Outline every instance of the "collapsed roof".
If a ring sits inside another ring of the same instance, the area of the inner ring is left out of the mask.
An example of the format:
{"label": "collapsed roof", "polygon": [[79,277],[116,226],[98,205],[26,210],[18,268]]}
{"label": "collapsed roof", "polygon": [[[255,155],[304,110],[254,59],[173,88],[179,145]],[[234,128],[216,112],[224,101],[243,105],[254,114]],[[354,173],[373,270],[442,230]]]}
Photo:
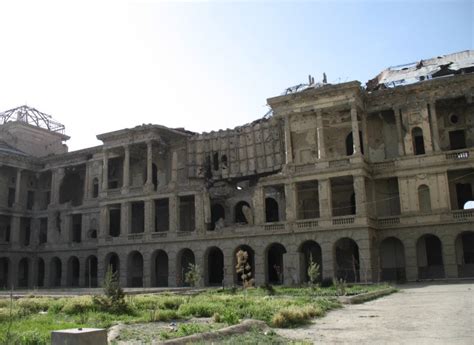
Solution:
{"label": "collapsed roof", "polygon": [[8,122],[22,122],[41,128],[48,130],[52,132],[57,132],[63,134],[65,130],[65,126],[52,118],[51,116],[41,112],[34,108],[24,105],[19,107],[5,111],[0,114],[0,125],[4,124]]}
{"label": "collapsed roof", "polygon": [[374,78],[368,81],[366,85],[368,91],[372,91],[380,89],[384,89],[416,83],[422,81],[457,74],[474,73],[474,49],[446,55],[398,66],[390,67],[380,73]]}

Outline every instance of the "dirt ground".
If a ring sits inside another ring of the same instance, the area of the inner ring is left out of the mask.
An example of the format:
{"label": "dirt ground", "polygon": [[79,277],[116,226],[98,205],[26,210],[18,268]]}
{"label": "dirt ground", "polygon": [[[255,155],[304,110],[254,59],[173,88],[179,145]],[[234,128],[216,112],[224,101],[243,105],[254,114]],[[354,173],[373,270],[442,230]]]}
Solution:
{"label": "dirt ground", "polygon": [[318,344],[425,344],[433,345],[438,344],[474,344],[474,282],[470,281],[456,284],[438,283],[401,285],[400,292],[372,301],[357,305],[349,305],[342,309],[329,312],[327,316],[305,327],[296,329],[280,329],[276,330],[279,335],[292,339],[308,340]]}

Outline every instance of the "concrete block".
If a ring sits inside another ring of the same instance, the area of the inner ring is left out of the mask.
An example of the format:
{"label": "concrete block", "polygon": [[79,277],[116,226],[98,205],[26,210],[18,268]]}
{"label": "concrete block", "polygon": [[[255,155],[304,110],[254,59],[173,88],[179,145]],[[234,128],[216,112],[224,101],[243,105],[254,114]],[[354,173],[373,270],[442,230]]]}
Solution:
{"label": "concrete block", "polygon": [[91,328],[76,328],[74,329],[60,330],[52,332],[52,345],[88,345],[92,344],[97,345],[107,345],[107,332],[105,329]]}

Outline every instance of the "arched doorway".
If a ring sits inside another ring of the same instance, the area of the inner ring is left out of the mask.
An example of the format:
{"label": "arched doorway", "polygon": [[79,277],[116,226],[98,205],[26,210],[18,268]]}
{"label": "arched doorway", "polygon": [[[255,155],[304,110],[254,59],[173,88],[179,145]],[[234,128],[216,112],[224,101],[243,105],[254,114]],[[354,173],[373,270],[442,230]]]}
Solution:
{"label": "arched doorway", "polygon": [[317,263],[319,266],[319,276],[318,281],[322,281],[322,253],[320,245],[316,241],[309,240],[302,243],[299,249],[300,265],[300,276],[301,282],[309,282],[308,269],[311,262]]}
{"label": "arched doorway", "polygon": [[167,287],[168,285],[169,266],[169,262],[167,253],[163,250],[158,250],[153,253],[152,258],[152,282],[153,286],[160,287]]}
{"label": "arched doorway", "polygon": [[[240,250],[246,253],[247,253],[247,262],[250,268],[250,270],[245,270],[245,274],[249,275],[250,273],[250,279],[254,278],[255,276],[255,261],[254,257],[255,257],[254,251],[250,246],[246,245],[240,245],[235,249],[233,257],[233,267],[235,268],[237,265],[237,254]],[[242,285],[242,273],[237,273],[234,269],[234,283],[238,285]]]}
{"label": "arched doorway", "polygon": [[190,264],[195,264],[195,258],[194,254],[190,249],[186,248],[181,250],[178,254],[177,267],[178,277],[177,285],[180,286],[189,286],[189,284],[185,282],[185,276],[187,272],[188,272],[190,268]]}
{"label": "arched doorway", "polygon": [[405,256],[403,243],[398,239],[394,237],[388,237],[381,242],[379,250],[380,264],[380,272],[381,274],[380,279],[384,281],[396,281],[400,282],[406,280],[405,261]]}
{"label": "arched doorway", "polygon": [[67,286],[74,287],[80,286],[79,285],[79,276],[80,274],[79,269],[80,263],[79,265],[79,260],[77,257],[73,256],[69,258],[67,267]]}
{"label": "arched doorway", "polygon": [[43,259],[42,258],[38,258],[37,263],[37,286],[40,287],[44,287],[45,273],[45,263]]}
{"label": "arched doorway", "polygon": [[0,258],[0,288],[9,288],[9,274],[10,262],[8,258],[4,257]]}
{"label": "arched doorway", "polygon": [[279,207],[278,203],[274,198],[268,197],[265,200],[265,208],[266,222],[277,222],[280,220],[279,217]]}
{"label": "arched doorway", "polygon": [[19,261],[18,270],[18,286],[21,288],[26,288],[28,287],[29,279],[29,262],[28,258],[23,258]]}
{"label": "arched doorway", "polygon": [[90,288],[97,287],[98,285],[98,260],[96,256],[92,255],[86,259],[85,265],[85,286]]}
{"label": "arched doorway", "polygon": [[359,251],[357,243],[353,240],[349,238],[341,238],[336,242],[334,250],[335,258],[334,262],[336,266],[335,269],[337,279],[343,279],[348,282],[355,282],[360,281],[360,272],[359,255]]}
{"label": "arched doorway", "polygon": [[216,228],[216,223],[217,225],[219,221],[222,223],[225,219],[225,211],[224,207],[220,204],[216,204],[218,203],[212,205],[211,210],[211,219],[210,230],[215,230]]}
{"label": "arched doorway", "polygon": [[266,255],[266,282],[269,284],[280,285],[284,283],[284,259],[283,255],[287,252],[286,251],[285,247],[279,243],[273,243],[267,248]]}
{"label": "arched doorway", "polygon": [[455,243],[457,260],[458,270],[458,276],[463,278],[468,277],[474,277],[474,231],[468,231],[462,233],[457,236]]}
{"label": "arched doorway", "polygon": [[143,256],[137,251],[133,251],[128,255],[127,268],[127,286],[132,287],[143,287]]}
{"label": "arched doorway", "polygon": [[420,237],[417,242],[418,275],[420,279],[437,279],[444,278],[445,276],[442,252],[442,245],[440,239],[436,236],[431,234],[427,234]]}
{"label": "arched doorway", "polygon": [[105,273],[109,270],[109,267],[111,269],[113,273],[117,273],[118,276],[120,273],[120,260],[117,254],[113,252],[112,252],[106,255],[105,261],[106,265],[104,274]]}
{"label": "arched doorway", "polygon": [[50,283],[51,287],[60,287],[61,285],[62,271],[62,266],[61,261],[58,257],[54,257],[51,259],[50,266]]}
{"label": "arched doorway", "polygon": [[208,286],[221,286],[224,279],[224,257],[223,253],[218,247],[212,247],[207,250],[206,257],[207,268],[206,273],[206,282]]}
{"label": "arched doorway", "polygon": [[235,218],[235,223],[240,224],[247,224],[252,223],[253,219],[249,219],[251,213],[251,209],[249,204],[245,201],[241,201],[236,204],[234,208]]}

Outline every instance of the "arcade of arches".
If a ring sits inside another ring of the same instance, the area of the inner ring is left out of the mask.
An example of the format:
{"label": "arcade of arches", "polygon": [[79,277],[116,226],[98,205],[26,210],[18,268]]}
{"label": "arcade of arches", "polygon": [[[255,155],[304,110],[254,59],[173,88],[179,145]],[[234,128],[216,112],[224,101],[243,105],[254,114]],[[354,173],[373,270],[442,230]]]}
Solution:
{"label": "arcade of arches", "polygon": [[[421,279],[443,279],[449,277],[474,277],[474,231],[465,231],[458,234],[451,243],[442,242],[441,238],[433,233],[425,233],[417,237],[413,243],[395,236],[388,236],[373,244],[378,260],[377,269],[370,272],[372,276],[367,278],[368,262],[365,242],[347,237],[340,237],[332,243],[319,243],[315,240],[303,240],[297,248],[284,242],[271,242],[264,248],[247,244],[238,245],[231,251],[233,255],[226,255],[226,251],[218,245],[211,245],[203,251],[184,247],[174,254],[163,249],[156,250],[150,253],[134,250],[125,255],[121,252],[109,252],[100,260],[95,254],[82,258],[75,256],[66,257],[36,258],[23,257],[15,263],[5,257],[0,257],[0,286],[4,288],[13,285],[18,288],[37,287],[97,287],[106,271],[109,267],[119,274],[122,285],[128,287],[153,287],[186,286],[185,276],[191,264],[197,264],[201,267],[202,277],[201,285],[214,286],[241,284],[241,278],[235,272],[236,259],[235,254],[240,250],[247,252],[251,276],[256,280],[256,284],[291,284],[308,282],[307,270],[311,262],[317,263],[319,268],[319,279],[336,277],[351,282],[368,280],[393,281],[401,281]],[[449,265],[447,253],[450,247],[454,251],[455,264]],[[12,281],[12,270],[19,272],[16,281]]]}

